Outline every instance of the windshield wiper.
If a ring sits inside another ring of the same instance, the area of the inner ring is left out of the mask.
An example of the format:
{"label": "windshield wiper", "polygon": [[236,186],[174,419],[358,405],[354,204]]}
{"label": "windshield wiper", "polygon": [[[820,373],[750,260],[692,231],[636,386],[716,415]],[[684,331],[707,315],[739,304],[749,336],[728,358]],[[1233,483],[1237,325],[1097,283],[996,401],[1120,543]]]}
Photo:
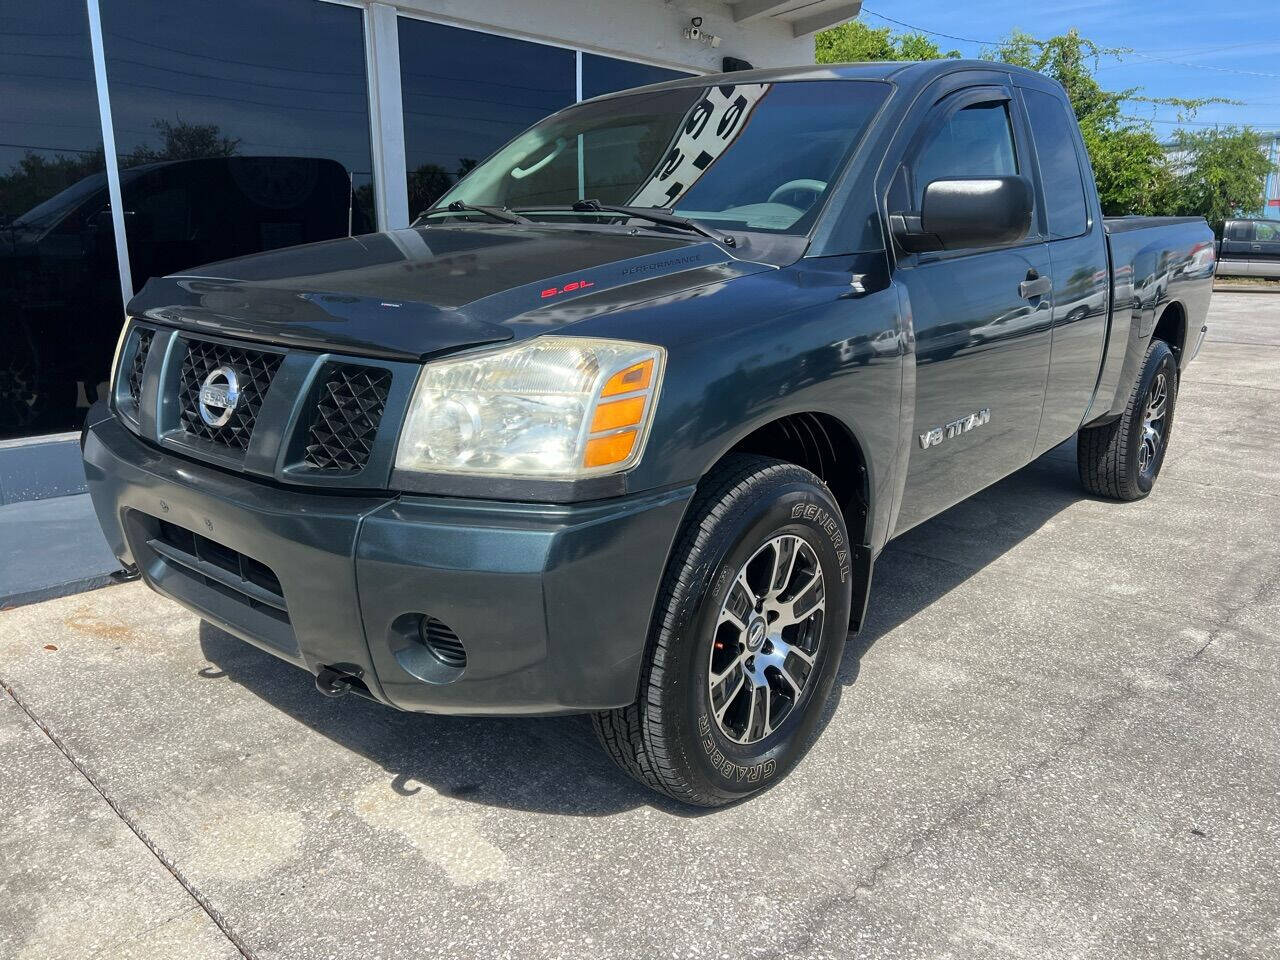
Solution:
{"label": "windshield wiper", "polygon": [[432,207],[420,214],[417,219],[420,220],[433,214],[445,212],[461,213],[466,212],[474,212],[483,214],[501,222],[512,224],[521,224],[533,222],[527,218],[504,208],[482,205],[472,204],[459,200],[455,200],[445,206],[439,207]]}
{"label": "windshield wiper", "polygon": [[[568,208],[576,212],[590,213],[594,212],[607,213],[616,213],[662,225],[697,233],[714,241],[723,243],[731,247],[736,246],[736,241],[732,236],[716,233],[694,221],[677,215],[665,208],[658,208],[603,204],[598,199],[583,199],[575,202]],[[536,209],[566,209],[563,207],[542,207]]]}

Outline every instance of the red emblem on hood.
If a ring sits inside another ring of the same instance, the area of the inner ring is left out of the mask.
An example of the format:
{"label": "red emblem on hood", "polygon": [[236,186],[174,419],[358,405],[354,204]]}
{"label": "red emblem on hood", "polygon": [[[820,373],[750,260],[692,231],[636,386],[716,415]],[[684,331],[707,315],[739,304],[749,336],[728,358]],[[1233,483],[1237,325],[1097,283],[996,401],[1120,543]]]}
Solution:
{"label": "red emblem on hood", "polygon": [[562,294],[584,289],[594,286],[594,282],[583,280],[579,280],[566,284],[561,287],[554,287],[543,289],[541,293],[541,298],[545,299]]}

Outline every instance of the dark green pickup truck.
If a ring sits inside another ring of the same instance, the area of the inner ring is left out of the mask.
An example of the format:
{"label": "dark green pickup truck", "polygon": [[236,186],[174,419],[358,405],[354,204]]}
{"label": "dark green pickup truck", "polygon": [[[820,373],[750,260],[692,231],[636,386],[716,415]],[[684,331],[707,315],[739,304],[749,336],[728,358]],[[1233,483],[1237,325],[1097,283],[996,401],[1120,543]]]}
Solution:
{"label": "dark green pickup truck", "polygon": [[89,486],[109,543],[152,587],[226,630],[311,672],[323,693],[355,693],[401,709],[458,714],[591,714],[607,752],[636,779],[691,804],[720,805],[770,786],[801,758],[814,734],[849,633],[863,622],[875,558],[889,540],[1075,436],[1083,485],[1097,495],[1134,500],[1150,491],[1165,457],[1180,375],[1202,341],[1214,264],[1200,252],[1212,236],[1202,220],[1103,219],[1078,130],[1060,87],[1032,72],[983,61],[774,69],[682,80],[584,102],[544,119],[476,167],[411,228],[280,250],[152,280],[129,305],[107,403],[92,410],[82,443]]}

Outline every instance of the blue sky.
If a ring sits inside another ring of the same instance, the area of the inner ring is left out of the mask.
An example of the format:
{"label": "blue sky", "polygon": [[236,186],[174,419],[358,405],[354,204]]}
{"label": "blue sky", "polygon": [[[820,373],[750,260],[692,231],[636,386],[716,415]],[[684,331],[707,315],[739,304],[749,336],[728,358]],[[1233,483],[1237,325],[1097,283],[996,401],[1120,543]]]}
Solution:
{"label": "blue sky", "polygon": [[[1189,127],[1217,122],[1244,124],[1280,133],[1280,0],[1162,0],[1158,3],[1129,0],[1028,0],[1022,3],[958,3],[954,0],[871,0],[862,7],[861,21],[872,27],[891,26],[897,33],[907,30],[876,15],[887,16],[931,32],[980,41],[1000,40],[1016,27],[1039,37],[1062,33],[1073,26],[1103,47],[1130,47],[1134,52],[1121,60],[1103,59],[1098,77],[1104,88],[1115,90],[1138,86],[1150,96],[1220,96],[1246,102],[1244,106],[1208,106],[1197,113]],[[1175,130],[1176,110],[1133,102],[1125,113],[1159,120],[1155,127],[1163,137]],[[984,47],[976,43],[936,36],[932,38],[945,49],[957,49],[967,56],[977,56]]]}

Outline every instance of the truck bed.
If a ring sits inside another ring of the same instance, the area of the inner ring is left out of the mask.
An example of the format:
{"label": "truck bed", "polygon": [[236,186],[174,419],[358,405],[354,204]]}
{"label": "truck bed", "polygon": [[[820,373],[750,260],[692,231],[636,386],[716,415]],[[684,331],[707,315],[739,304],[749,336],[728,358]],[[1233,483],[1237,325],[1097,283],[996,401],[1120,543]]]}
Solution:
{"label": "truck bed", "polygon": [[1197,256],[1207,247],[1212,251],[1213,235],[1203,217],[1126,216],[1104,218],[1111,272],[1111,313],[1105,354],[1095,397],[1086,421],[1099,421],[1121,415],[1143,360],[1145,347],[1153,331],[1155,319],[1170,299],[1181,301],[1173,321],[1181,323],[1180,345],[1177,350],[1180,368],[1191,359],[1207,314],[1212,285],[1213,256]]}
{"label": "truck bed", "polygon": [[1205,224],[1204,218],[1196,217],[1122,216],[1124,217],[1104,217],[1104,228],[1109,236],[1154,228],[1160,228],[1175,224]]}

